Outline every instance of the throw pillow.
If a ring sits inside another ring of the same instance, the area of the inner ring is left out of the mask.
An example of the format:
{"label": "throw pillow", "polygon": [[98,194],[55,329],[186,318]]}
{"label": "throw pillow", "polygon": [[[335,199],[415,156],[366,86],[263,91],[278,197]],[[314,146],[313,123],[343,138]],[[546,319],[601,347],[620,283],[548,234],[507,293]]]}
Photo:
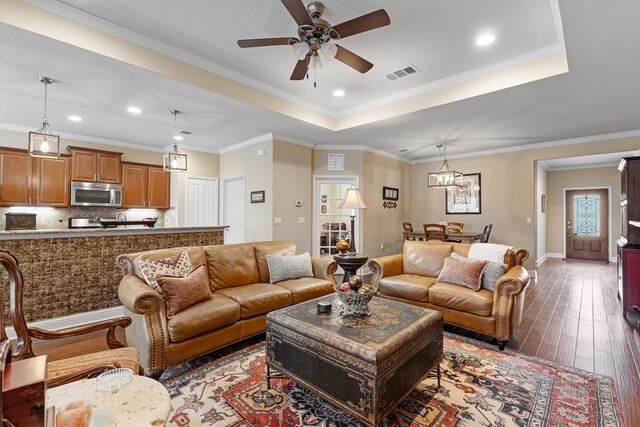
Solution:
{"label": "throw pillow", "polygon": [[146,283],[155,290],[162,293],[162,290],[156,282],[156,278],[160,276],[164,276],[183,277],[190,273],[193,269],[188,253],[184,251],[178,256],[155,260],[148,260],[141,257],[135,260]]}
{"label": "throw pillow", "polygon": [[[498,280],[506,271],[507,265],[503,263],[499,263],[491,261],[487,261],[487,265],[482,275],[482,285],[481,287],[493,292],[495,284]],[[474,260],[461,256],[455,253],[451,253],[451,257],[462,262],[472,262],[476,260]]]}
{"label": "throw pillow", "polygon": [[298,255],[282,256],[266,254],[266,257],[268,265],[270,277],[270,281],[272,284],[291,279],[296,279],[302,277],[314,277],[310,256],[308,252]]}
{"label": "throw pillow", "polygon": [[209,283],[205,267],[206,266],[202,265],[184,277],[162,276],[156,277],[157,283],[162,290],[167,308],[167,317],[170,318],[182,311],[198,303],[211,299],[212,295],[209,287]]}
{"label": "throw pillow", "polygon": [[469,288],[478,291],[481,287],[481,277],[487,263],[486,261],[477,261],[463,262],[450,257],[445,259],[444,265],[437,280],[439,282],[445,282]]}

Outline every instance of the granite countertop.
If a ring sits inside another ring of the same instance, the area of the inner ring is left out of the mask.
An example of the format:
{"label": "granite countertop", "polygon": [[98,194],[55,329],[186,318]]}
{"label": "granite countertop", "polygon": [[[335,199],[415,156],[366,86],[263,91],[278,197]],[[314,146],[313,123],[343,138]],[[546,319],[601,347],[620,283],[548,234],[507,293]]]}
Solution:
{"label": "granite countertop", "polygon": [[4,240],[21,237],[23,238],[54,237],[62,237],[66,235],[70,237],[75,237],[108,234],[164,234],[180,232],[193,232],[215,230],[223,230],[229,226],[204,226],[182,227],[160,227],[150,228],[142,226],[126,226],[126,227],[104,228],[87,228],[65,229],[47,229],[25,230],[0,230],[0,240]]}

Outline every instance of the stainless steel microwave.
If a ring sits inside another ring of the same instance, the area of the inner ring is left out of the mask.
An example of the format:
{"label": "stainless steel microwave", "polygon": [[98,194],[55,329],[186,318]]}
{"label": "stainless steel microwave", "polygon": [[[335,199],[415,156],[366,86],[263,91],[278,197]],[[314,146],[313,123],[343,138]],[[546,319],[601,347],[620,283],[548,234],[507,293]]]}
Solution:
{"label": "stainless steel microwave", "polygon": [[122,185],[118,184],[111,184],[87,182],[81,182],[71,181],[71,206],[97,206],[118,207],[122,207]]}

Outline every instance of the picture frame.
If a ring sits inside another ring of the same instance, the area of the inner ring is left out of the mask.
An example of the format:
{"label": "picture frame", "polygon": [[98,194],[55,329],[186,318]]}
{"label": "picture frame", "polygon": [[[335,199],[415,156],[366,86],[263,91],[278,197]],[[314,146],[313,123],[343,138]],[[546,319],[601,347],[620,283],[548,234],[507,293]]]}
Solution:
{"label": "picture frame", "polygon": [[265,190],[262,190],[258,191],[253,191],[249,194],[251,195],[250,199],[251,203],[265,203]]}
{"label": "picture frame", "polygon": [[546,196],[547,195],[543,194],[541,196],[541,205],[540,203],[541,209],[541,213],[546,213]]}
{"label": "picture frame", "polygon": [[399,190],[396,188],[383,186],[383,197],[382,195],[383,200],[399,201]]}
{"label": "picture frame", "polygon": [[445,197],[445,214],[481,214],[481,173],[472,173],[470,174],[464,174],[462,178],[462,187],[452,187],[446,188]]}

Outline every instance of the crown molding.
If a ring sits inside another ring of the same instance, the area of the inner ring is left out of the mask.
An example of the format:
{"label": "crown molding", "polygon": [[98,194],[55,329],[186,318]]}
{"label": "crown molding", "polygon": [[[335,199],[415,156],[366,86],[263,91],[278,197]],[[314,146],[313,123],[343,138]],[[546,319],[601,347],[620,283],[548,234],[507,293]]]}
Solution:
{"label": "crown molding", "polygon": [[[218,149],[200,147],[181,143],[182,144],[178,144],[178,147],[181,148],[191,151],[201,152],[203,153],[214,154],[218,155],[220,154]],[[164,147],[163,150],[164,153],[170,152],[173,150],[173,146],[174,144],[173,143]]]}
{"label": "crown molding", "polygon": [[583,165],[570,166],[558,167],[551,167],[545,170],[548,172],[564,171],[569,170],[592,169],[596,168],[617,167],[619,164],[619,162],[607,162],[605,163],[595,163]]}
{"label": "crown molding", "polygon": [[268,133],[240,142],[239,142],[223,148],[219,149],[219,154],[225,154],[253,145],[260,143],[269,141],[273,141],[274,138],[272,133]]}
{"label": "crown molding", "polygon": [[315,147],[316,143],[289,137],[288,136],[276,133],[272,134],[274,140],[278,140],[283,142],[306,147],[311,148]]}
{"label": "crown molding", "polygon": [[366,145],[343,145],[321,144],[316,144],[314,147],[315,150],[330,150],[353,151],[365,151],[367,147]]}
{"label": "crown molding", "polygon": [[365,146],[365,151],[384,157],[403,162],[404,163],[411,164],[411,160],[410,160],[399,155],[382,150],[367,146]]}
{"label": "crown molding", "polygon": [[[450,155],[447,156],[448,159],[456,159],[498,154],[512,152],[524,151],[558,146],[579,144],[606,140],[640,136],[640,129],[620,132],[567,139],[550,141],[493,149]],[[417,164],[441,161],[442,157],[431,157],[429,158],[417,159],[412,161],[412,164]]]}

